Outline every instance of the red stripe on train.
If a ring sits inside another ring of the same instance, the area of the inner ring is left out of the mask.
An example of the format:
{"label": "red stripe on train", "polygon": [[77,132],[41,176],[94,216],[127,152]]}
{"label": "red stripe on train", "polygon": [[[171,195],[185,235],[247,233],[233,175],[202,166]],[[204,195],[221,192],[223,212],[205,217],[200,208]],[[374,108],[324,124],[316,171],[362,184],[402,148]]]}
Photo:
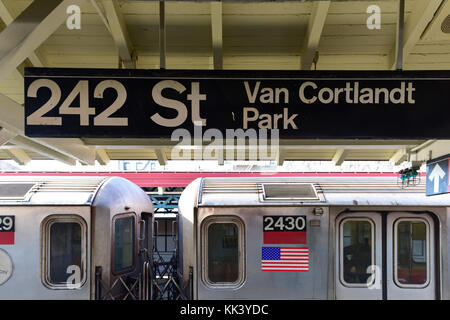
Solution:
{"label": "red stripe on train", "polygon": [[14,232],[0,232],[0,245],[10,245],[14,244]]}
{"label": "red stripe on train", "polygon": [[263,232],[264,236],[264,244],[306,244],[306,232]]}

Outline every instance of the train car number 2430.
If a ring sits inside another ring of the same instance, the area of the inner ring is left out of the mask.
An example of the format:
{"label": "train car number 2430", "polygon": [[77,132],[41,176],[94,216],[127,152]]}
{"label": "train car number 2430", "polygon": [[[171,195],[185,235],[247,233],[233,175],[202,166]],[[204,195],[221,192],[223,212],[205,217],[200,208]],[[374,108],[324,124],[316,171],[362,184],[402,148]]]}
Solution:
{"label": "train car number 2430", "polygon": [[295,231],[297,232],[302,231],[306,231],[306,216],[264,216],[263,221],[263,228],[264,232],[268,232],[272,231],[276,232],[285,231]]}

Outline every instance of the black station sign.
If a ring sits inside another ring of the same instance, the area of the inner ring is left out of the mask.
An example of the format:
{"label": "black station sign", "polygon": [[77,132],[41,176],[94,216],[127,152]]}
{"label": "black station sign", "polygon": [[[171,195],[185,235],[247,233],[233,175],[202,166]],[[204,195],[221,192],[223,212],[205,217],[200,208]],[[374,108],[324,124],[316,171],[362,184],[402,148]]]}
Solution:
{"label": "black station sign", "polygon": [[25,79],[25,134],[31,137],[72,137],[171,138],[175,129],[185,129],[194,136],[194,129],[217,129],[225,137],[228,130],[278,129],[279,138],[316,139],[450,139],[450,71],[228,71],[146,70],[72,69],[27,68]]}

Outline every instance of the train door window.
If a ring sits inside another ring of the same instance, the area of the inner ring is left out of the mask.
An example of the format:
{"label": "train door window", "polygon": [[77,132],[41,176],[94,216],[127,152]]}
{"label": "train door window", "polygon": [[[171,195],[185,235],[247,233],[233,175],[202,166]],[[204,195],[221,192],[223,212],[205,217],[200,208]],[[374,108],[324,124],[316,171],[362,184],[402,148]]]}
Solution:
{"label": "train door window", "polygon": [[73,289],[81,287],[84,283],[86,279],[86,237],[87,239],[86,224],[82,218],[74,216],[51,216],[42,222],[43,256],[42,278],[44,285],[52,289]]}
{"label": "train door window", "polygon": [[175,219],[171,218],[158,218],[155,222],[157,233],[155,237],[156,242],[155,246],[161,255],[166,255],[169,259],[172,257],[173,253],[176,249],[176,245],[175,241],[176,231],[174,227]]}
{"label": "train door window", "polygon": [[397,286],[402,287],[423,287],[427,285],[429,280],[428,274],[429,268],[428,249],[429,227],[426,221],[421,219],[398,219],[394,226],[395,237],[394,254],[394,278]]}
{"label": "train door window", "polygon": [[235,287],[241,284],[243,280],[243,255],[243,223],[236,218],[219,218],[215,217],[209,219],[204,225],[203,231],[204,259],[203,277],[205,281],[209,286],[218,287],[222,286],[229,287]]}
{"label": "train door window", "polygon": [[136,241],[135,242],[136,232],[136,220],[134,214],[125,214],[114,217],[113,222],[113,273],[118,274],[125,273],[133,270],[135,265]]}
{"label": "train door window", "polygon": [[[155,246],[156,250],[154,254],[157,259],[161,259],[166,262],[170,262],[173,257],[176,250],[176,243],[175,239],[176,233],[174,224],[176,220],[172,218],[159,218],[159,217],[155,219],[155,225],[154,230],[156,230],[155,235]],[[168,268],[162,263],[159,267],[159,273],[162,275],[166,273]]]}
{"label": "train door window", "polygon": [[357,219],[346,219],[341,222],[341,252],[340,257],[341,261],[340,274],[341,281],[345,286],[352,287],[366,287],[369,285],[368,280],[371,274],[369,266],[374,265],[374,226],[371,220],[363,218]]}

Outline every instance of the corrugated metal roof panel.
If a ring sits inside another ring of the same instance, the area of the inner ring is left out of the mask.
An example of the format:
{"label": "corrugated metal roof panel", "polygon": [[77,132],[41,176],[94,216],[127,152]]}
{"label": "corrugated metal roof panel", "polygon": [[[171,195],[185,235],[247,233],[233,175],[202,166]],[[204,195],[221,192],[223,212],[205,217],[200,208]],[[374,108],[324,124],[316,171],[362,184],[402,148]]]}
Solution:
{"label": "corrugated metal roof panel", "polygon": [[21,197],[8,197],[0,198],[0,204],[13,205],[15,204],[20,205],[28,204],[41,205],[66,204],[78,204],[82,205],[91,203],[95,194],[104,181],[109,178],[103,177],[49,177],[41,176],[15,177],[13,178],[0,176],[0,186],[12,186],[20,184],[29,185],[30,187],[26,194]]}
{"label": "corrugated metal roof panel", "polygon": [[[355,201],[360,204],[383,205],[391,205],[395,203],[399,205],[404,205],[408,203],[424,205],[429,204],[450,204],[450,194],[439,198],[427,197],[425,191],[425,179],[420,180],[416,185],[402,186],[398,179],[390,177],[386,178],[347,178],[325,177],[284,178],[280,177],[252,178],[205,178],[201,192],[201,205],[258,205],[289,204],[293,205],[304,204],[317,204],[317,201],[322,201],[326,204],[332,205],[345,204],[351,204]],[[263,194],[264,184],[311,184],[317,193],[319,199],[308,199],[300,196],[295,200],[295,194],[291,194],[287,199],[265,199]]]}

